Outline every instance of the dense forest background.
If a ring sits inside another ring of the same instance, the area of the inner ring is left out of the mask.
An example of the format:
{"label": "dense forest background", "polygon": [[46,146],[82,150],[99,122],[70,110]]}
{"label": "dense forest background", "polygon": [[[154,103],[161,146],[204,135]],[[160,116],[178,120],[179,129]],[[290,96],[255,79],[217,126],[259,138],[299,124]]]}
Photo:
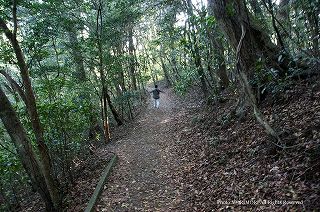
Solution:
{"label": "dense forest background", "polygon": [[[202,93],[202,99],[209,108],[226,99],[225,93],[236,95],[236,108],[225,117],[226,122],[233,116],[242,118],[246,112],[251,112],[256,119],[256,124],[262,126],[270,138],[269,145],[284,149],[297,145],[284,142],[281,130],[269,123],[270,118],[260,111],[260,105],[268,98],[275,98],[294,82],[318,76],[320,63],[319,36],[319,20],[320,2],[316,0],[207,0],[108,0],[27,0],[0,0],[0,116],[2,121],[0,125],[0,210],[19,210],[19,206],[27,193],[38,192],[48,211],[62,210],[65,206],[62,200],[74,182],[76,172],[82,161],[100,146],[112,141],[113,129],[136,118],[142,109],[148,95],[146,85],[164,80],[179,96],[188,93],[190,88],[199,87]],[[316,87],[311,83],[307,85],[316,91]],[[319,149],[319,143],[313,147]],[[319,152],[314,157],[319,159]]]}

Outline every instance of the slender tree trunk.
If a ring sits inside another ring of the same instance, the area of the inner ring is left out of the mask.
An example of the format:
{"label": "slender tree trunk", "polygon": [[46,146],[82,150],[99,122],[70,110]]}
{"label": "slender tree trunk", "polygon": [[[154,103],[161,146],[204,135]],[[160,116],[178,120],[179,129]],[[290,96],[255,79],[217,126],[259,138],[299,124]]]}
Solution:
{"label": "slender tree trunk", "polygon": [[118,125],[119,126],[123,124],[122,120],[121,120],[119,115],[112,103],[110,96],[106,90],[104,93],[106,95],[105,98],[106,98],[110,109]]}
{"label": "slender tree trunk", "polygon": [[276,22],[277,21],[276,16],[274,12],[273,4],[272,4],[271,0],[267,0],[267,3],[266,0],[262,0],[263,3],[270,14],[271,15],[271,19],[272,25],[276,34],[277,38],[277,44],[282,48],[280,49],[286,51],[285,45],[283,41],[283,38],[277,25]]}
{"label": "slender tree trunk", "polygon": [[129,51],[130,59],[129,57],[130,65],[130,73],[131,79],[133,90],[137,90],[136,70],[135,63],[135,50],[133,40],[133,27],[134,26],[130,25],[128,34],[129,44]]}
{"label": "slender tree trunk", "polygon": [[42,168],[40,168],[39,162],[37,158],[32,149],[31,143],[27,136],[26,132],[17,116],[17,115],[8,99],[0,86],[0,117],[11,139],[14,144],[19,157],[32,183],[33,188],[34,188],[38,191],[45,203],[47,211],[54,211],[56,210],[48,188],[47,183],[43,174]]}
{"label": "slender tree trunk", "polygon": [[[213,48],[214,55],[217,60],[218,65],[218,69],[217,73],[219,78],[219,83],[221,88],[227,88],[229,84],[229,80],[228,78],[226,66],[224,56],[224,48],[222,44],[223,43],[222,39],[219,38],[219,34],[217,33],[217,29],[209,28],[208,31],[208,35],[211,42],[211,44]],[[208,13],[210,16],[214,16],[211,1],[208,1]]]}
{"label": "slender tree trunk", "polygon": [[[177,60],[176,52],[174,44],[175,43],[174,26],[176,22],[177,7],[176,3],[180,2],[178,1],[174,1],[170,2],[172,3],[171,7],[167,8],[165,16],[167,17],[168,21],[168,23],[166,31],[166,35],[168,36],[169,40],[169,46],[170,50],[169,57],[167,57],[167,59],[171,67],[171,73],[173,73],[174,79],[174,81],[176,81],[180,78],[179,75],[179,70],[177,64],[178,63]],[[162,54],[162,57],[165,57],[165,54]]]}
{"label": "slender tree trunk", "polygon": [[168,86],[172,86],[170,85],[172,84],[170,80],[168,71],[163,59],[162,54],[160,54],[160,60],[162,69],[166,80]]}
{"label": "slender tree trunk", "polygon": [[201,88],[205,96],[208,96],[208,90],[205,78],[205,75],[201,60],[201,59],[198,47],[196,44],[194,48],[195,52],[193,53],[194,61],[195,59],[195,63],[197,70],[197,72],[199,76],[201,84]]}
{"label": "slender tree trunk", "polygon": [[68,31],[69,41],[72,53],[72,56],[76,65],[76,72],[75,77],[81,82],[85,81],[86,79],[86,75],[84,65],[84,59],[82,54],[76,32],[73,28]]}
{"label": "slender tree trunk", "polygon": [[[119,80],[122,91],[122,95],[125,95],[125,100],[128,107],[129,112],[128,113],[128,117],[131,121],[133,119],[133,115],[131,103],[130,98],[127,94],[127,88],[125,78],[125,74],[121,63],[118,64],[121,66],[121,70],[119,72]],[[124,51],[123,49],[124,45],[121,43],[117,48],[117,52],[118,56],[120,56],[122,55]],[[121,104],[123,104],[122,102]]]}
{"label": "slender tree trunk", "polygon": [[312,45],[312,49],[313,55],[314,57],[318,57],[320,56],[319,41],[319,15],[314,11],[310,12],[307,12],[307,19],[309,23],[310,27],[311,35]]}
{"label": "slender tree trunk", "polygon": [[222,41],[220,41],[218,42],[214,37],[214,41],[212,41],[213,51],[216,62],[218,66],[217,74],[219,78],[219,84],[221,89],[227,88],[229,85],[229,79],[227,74],[227,70],[223,52],[224,48],[222,45]]}
{"label": "slender tree trunk", "polygon": [[111,137],[109,125],[109,121],[107,108],[108,108],[106,96],[106,87],[104,86],[102,86],[102,114],[104,126],[104,128],[105,142],[109,142],[111,139]]}
{"label": "slender tree trunk", "polygon": [[[10,42],[14,50],[17,60],[25,90],[25,95],[27,103],[26,105],[31,121],[32,126],[35,136],[38,150],[39,150],[41,161],[40,160],[41,169],[43,173],[53,204],[56,209],[60,209],[62,199],[59,191],[59,187],[58,182],[54,177],[52,173],[52,167],[51,160],[48,149],[44,141],[43,132],[40,121],[36,105],[36,101],[34,93],[32,88],[31,81],[29,75],[29,71],[19,44],[16,38],[16,28],[13,33],[9,30],[3,19],[0,18],[0,27],[4,32],[6,36]],[[16,21],[14,21],[15,25],[16,27]]]}
{"label": "slender tree trunk", "polygon": [[27,99],[23,90],[17,83],[8,73],[3,70],[0,70],[0,72],[7,80],[11,85],[11,86],[19,95],[25,104],[27,104]]}
{"label": "slender tree trunk", "polygon": [[159,55],[162,69],[166,80],[168,86],[171,86],[172,83],[171,82],[169,76],[168,70],[165,64],[163,59],[164,49],[162,44],[161,43],[160,48]]}
{"label": "slender tree trunk", "polygon": [[[118,66],[119,64],[120,70],[118,72],[118,81],[122,91],[123,92],[121,93],[126,92],[127,88],[126,90],[125,78],[123,66],[121,62],[117,61]],[[123,47],[124,46],[121,42],[116,48],[116,53],[117,57],[121,57],[122,56],[124,52]]]}
{"label": "slender tree trunk", "polygon": [[279,7],[279,9],[276,15],[276,17],[285,29],[281,28],[280,29],[281,36],[285,39],[289,38],[287,36],[288,34],[284,31],[287,30],[288,30],[290,25],[289,15],[290,11],[290,0],[280,0]]}
{"label": "slender tree trunk", "polygon": [[106,79],[103,66],[103,61],[102,40],[102,28],[103,30],[102,24],[103,26],[102,19],[102,4],[101,0],[99,2],[99,7],[97,13],[97,30],[96,28],[97,40],[98,53],[99,61],[99,70],[101,83],[102,101],[101,99],[102,110],[102,114],[104,126],[104,128],[105,142],[109,142],[111,139],[110,132],[108,115],[107,110],[108,105],[107,104],[107,98],[106,100],[107,94]]}
{"label": "slender tree trunk", "polygon": [[201,88],[205,96],[207,97],[209,93],[206,81],[205,73],[202,64],[201,59],[200,52],[197,39],[196,37],[196,33],[194,24],[190,21],[191,16],[192,18],[193,12],[191,0],[187,0],[187,11],[189,18],[188,17],[189,33],[189,38],[192,43],[193,43],[193,47],[191,47],[191,50],[192,56],[194,60],[198,75],[199,75],[200,80],[201,84]]}

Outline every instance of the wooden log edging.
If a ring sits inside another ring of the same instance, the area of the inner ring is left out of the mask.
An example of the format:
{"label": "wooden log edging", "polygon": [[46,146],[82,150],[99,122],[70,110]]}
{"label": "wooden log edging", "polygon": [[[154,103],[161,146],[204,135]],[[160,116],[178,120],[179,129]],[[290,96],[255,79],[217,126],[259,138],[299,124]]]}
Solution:
{"label": "wooden log edging", "polygon": [[92,196],[85,210],[85,212],[90,212],[94,211],[95,207],[96,204],[99,198],[100,194],[101,194],[105,183],[107,179],[111,172],[112,168],[115,164],[118,158],[115,154],[111,159],[100,178],[98,183]]}

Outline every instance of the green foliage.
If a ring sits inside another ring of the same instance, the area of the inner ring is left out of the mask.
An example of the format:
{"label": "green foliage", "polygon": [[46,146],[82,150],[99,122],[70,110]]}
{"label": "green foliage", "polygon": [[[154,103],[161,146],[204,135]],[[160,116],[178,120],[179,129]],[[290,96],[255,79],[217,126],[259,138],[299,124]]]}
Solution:
{"label": "green foliage", "polygon": [[231,17],[235,16],[236,12],[235,10],[234,3],[233,1],[228,1],[226,5],[226,14]]}
{"label": "green foliage", "polygon": [[205,19],[207,27],[213,28],[214,26],[215,28],[216,22],[215,17],[213,16],[207,16]]}
{"label": "green foliage", "polygon": [[0,37],[0,61],[5,61],[9,63],[13,63],[11,62],[15,61],[14,55],[12,49],[8,44],[3,38],[4,37]]}
{"label": "green foliage", "polygon": [[19,157],[17,157],[14,147],[11,143],[9,137],[3,128],[0,123],[0,138],[1,142],[0,151],[0,176],[1,174],[0,183],[0,188],[5,196],[7,200],[6,204],[0,204],[0,210],[6,211],[9,207],[7,206],[16,204],[18,200],[17,198],[21,198],[16,190],[23,189],[26,183],[29,183],[29,180],[24,171]]}
{"label": "green foliage", "polygon": [[195,69],[191,68],[189,68],[181,72],[181,75],[179,81],[176,82],[174,86],[174,90],[180,95],[185,95],[189,88],[194,84],[194,80],[197,76],[196,75]]}

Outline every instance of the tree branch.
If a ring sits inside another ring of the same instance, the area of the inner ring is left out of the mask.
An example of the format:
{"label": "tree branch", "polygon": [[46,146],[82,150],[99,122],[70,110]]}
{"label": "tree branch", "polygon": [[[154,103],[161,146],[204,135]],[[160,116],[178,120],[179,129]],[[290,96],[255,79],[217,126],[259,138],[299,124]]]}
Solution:
{"label": "tree branch", "polygon": [[0,72],[6,79],[11,85],[14,90],[18,93],[25,104],[27,105],[27,99],[23,90],[22,89],[14,79],[5,71],[1,69],[0,68]]}
{"label": "tree branch", "polygon": [[17,4],[16,0],[13,0],[13,7],[12,11],[13,15],[13,22],[14,24],[13,35],[16,39],[17,31],[17,27],[18,29],[17,24]]}
{"label": "tree branch", "polygon": [[270,0],[268,0],[269,8],[267,5],[265,1],[266,0],[264,0],[262,1],[264,5],[268,11],[271,15],[272,20],[272,24],[278,38],[278,40],[282,49],[285,50],[285,46],[279,31],[278,27],[276,25],[276,20],[273,9],[272,4]]}
{"label": "tree branch", "polygon": [[18,156],[18,154],[12,151],[7,147],[0,143],[0,146],[5,150],[16,156]]}

